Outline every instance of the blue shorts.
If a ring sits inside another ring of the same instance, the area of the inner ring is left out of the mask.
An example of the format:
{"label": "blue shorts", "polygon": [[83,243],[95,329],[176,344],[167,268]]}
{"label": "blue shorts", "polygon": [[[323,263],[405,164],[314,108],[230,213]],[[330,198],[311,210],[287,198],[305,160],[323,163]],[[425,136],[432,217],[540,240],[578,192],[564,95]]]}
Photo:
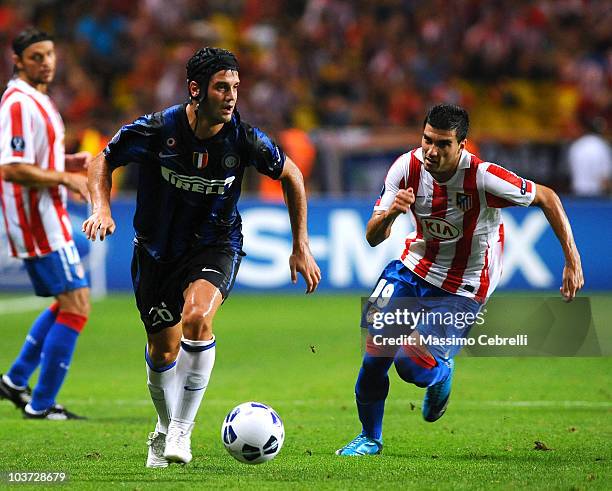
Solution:
{"label": "blue shorts", "polygon": [[[462,347],[460,339],[467,337],[471,328],[478,318],[481,304],[470,298],[447,292],[427,282],[414,273],[398,260],[394,260],[386,266],[363,310],[361,327],[367,327],[371,335],[380,334],[390,337],[396,337],[403,334],[409,335],[416,330],[426,345],[430,353],[437,358],[447,359],[456,355]],[[392,321],[382,322],[386,313],[390,313]]]}
{"label": "blue shorts", "polygon": [[52,252],[44,256],[33,258],[24,259],[25,266],[37,296],[46,297],[50,297],[73,290],[88,287],[89,283],[85,273],[84,267],[81,263],[79,254],[74,244],[72,243],[67,245],[63,248]]}

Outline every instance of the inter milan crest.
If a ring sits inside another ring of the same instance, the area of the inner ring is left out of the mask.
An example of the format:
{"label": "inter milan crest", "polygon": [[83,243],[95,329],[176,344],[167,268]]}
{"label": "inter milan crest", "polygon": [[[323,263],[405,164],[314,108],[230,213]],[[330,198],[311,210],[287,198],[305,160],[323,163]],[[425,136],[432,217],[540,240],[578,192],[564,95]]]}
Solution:
{"label": "inter milan crest", "polygon": [[239,161],[239,159],[237,155],[233,154],[226,154],[223,158],[222,164],[224,168],[228,170],[232,169],[238,165]]}
{"label": "inter milan crest", "polygon": [[473,205],[472,194],[468,193],[464,193],[458,192],[456,195],[456,204],[457,208],[458,208],[464,212],[466,212],[471,209]]}
{"label": "inter milan crest", "polygon": [[200,170],[205,168],[207,166],[208,162],[208,153],[205,151],[204,153],[198,152],[193,152],[193,163],[196,168]]}

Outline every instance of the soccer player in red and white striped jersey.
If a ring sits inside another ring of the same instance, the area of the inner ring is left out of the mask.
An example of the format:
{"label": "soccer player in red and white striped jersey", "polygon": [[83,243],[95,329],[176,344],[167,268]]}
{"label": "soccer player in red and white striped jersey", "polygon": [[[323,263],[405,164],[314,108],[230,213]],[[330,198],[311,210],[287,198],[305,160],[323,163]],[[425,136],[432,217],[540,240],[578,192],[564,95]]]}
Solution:
{"label": "soccer player in red and white striped jersey", "polygon": [[[72,229],[66,208],[67,188],[84,199],[88,199],[87,178],[79,173],[65,172],[66,166],[77,171],[83,169],[92,156],[86,152],[65,156],[64,147],[64,126],[60,115],[47,93],[47,86],[54,78],[56,63],[54,44],[50,36],[31,27],[19,34],[13,42],[15,76],[10,82],[0,101],[0,198],[10,255],[23,259],[37,296],[55,297],[56,301],[40,315],[31,328],[21,352],[6,375],[0,376],[0,398],[7,398],[24,411],[24,417],[36,419],[68,419],[78,417],[56,403],[55,398],[64,380],[80,332],[86,323],[89,310],[89,287],[72,235]],[[27,381],[40,363],[41,370],[38,382],[31,396]]]}
{"label": "soccer player in red and white striped jersey", "polygon": [[[541,208],[559,240],[565,256],[561,295],[570,302],[584,283],[580,257],[574,241],[570,225],[559,198],[551,189],[520,177],[496,164],[483,161],[465,149],[469,120],[465,109],[449,104],[440,104],[430,109],[424,121],[421,147],[400,156],[391,166],[366,231],[366,239],[374,247],[389,237],[392,225],[399,215],[410,213],[416,222],[416,230],[407,239],[401,256],[385,268],[374,290],[364,319],[379,314],[400,298],[415,299],[410,306],[447,314],[476,317],[481,307],[493,292],[501,276],[504,232],[500,209],[509,206],[537,206]],[[449,400],[455,357],[462,343],[448,343],[450,339],[467,336],[470,327],[419,323],[410,337],[415,343],[381,349],[370,334],[356,386],[356,401],[362,428],[361,434],[336,452],[340,455],[378,454],[382,449],[382,424],[385,400],[389,389],[388,371],[393,363],[402,380],[427,389],[423,405],[423,416],[426,421],[434,422],[444,414]],[[421,340],[429,335],[443,342],[426,344]],[[375,301],[382,293],[385,298],[383,303]]]}

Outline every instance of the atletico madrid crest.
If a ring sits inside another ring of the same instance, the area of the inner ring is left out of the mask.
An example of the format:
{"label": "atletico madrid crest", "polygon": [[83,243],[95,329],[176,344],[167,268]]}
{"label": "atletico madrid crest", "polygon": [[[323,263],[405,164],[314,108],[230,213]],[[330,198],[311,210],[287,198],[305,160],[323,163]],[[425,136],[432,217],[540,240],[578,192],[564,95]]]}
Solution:
{"label": "atletico madrid crest", "polygon": [[208,160],[208,153],[206,152],[203,153],[199,152],[193,152],[193,163],[196,168],[200,170],[205,168],[207,166]]}
{"label": "atletico madrid crest", "polygon": [[471,209],[473,205],[472,194],[459,192],[456,195],[456,204],[457,208],[458,208],[464,212],[466,212]]}

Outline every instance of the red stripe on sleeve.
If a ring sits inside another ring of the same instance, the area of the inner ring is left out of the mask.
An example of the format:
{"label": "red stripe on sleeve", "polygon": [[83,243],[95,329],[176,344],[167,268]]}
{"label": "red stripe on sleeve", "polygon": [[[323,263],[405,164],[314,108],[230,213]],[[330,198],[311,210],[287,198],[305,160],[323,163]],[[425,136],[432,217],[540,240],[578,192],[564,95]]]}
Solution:
{"label": "red stripe on sleeve", "polygon": [[[20,102],[16,102],[10,105],[11,125],[11,132],[13,138],[17,137],[23,139],[22,111]],[[18,150],[12,148],[12,152],[13,156],[18,157],[24,157],[24,149]]]}
{"label": "red stripe on sleeve", "polygon": [[521,188],[523,183],[522,179],[515,174],[495,164],[490,164],[487,169],[487,173],[488,172],[511,184],[515,185],[516,187]]}
{"label": "red stripe on sleeve", "polygon": [[463,233],[456,245],[455,254],[446,278],[440,288],[455,294],[463,281],[463,275],[467,266],[471,252],[473,235],[475,230],[480,212],[480,203],[476,180],[478,164],[472,163],[469,168],[464,171],[463,189],[465,193],[470,194],[472,198],[472,207],[464,213],[463,220]]}

